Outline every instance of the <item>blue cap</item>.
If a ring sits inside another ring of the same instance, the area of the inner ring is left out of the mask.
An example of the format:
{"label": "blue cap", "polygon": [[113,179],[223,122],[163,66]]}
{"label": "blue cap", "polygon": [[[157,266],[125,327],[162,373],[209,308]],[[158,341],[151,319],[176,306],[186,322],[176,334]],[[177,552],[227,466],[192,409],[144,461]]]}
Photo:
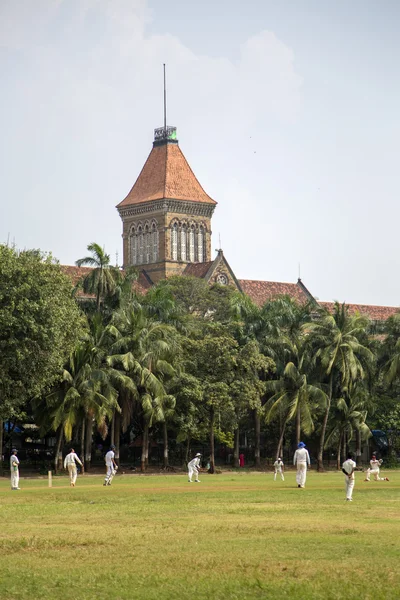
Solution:
{"label": "blue cap", "polygon": [[305,444],[302,442],[301,442],[298,444],[298,448],[305,448]]}

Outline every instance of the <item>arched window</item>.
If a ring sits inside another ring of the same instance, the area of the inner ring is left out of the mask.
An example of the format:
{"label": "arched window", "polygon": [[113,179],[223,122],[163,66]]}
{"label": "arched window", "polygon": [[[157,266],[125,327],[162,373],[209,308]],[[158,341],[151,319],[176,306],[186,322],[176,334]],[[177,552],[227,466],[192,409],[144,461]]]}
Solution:
{"label": "arched window", "polygon": [[145,228],[144,239],[145,252],[144,261],[146,263],[150,263],[150,257],[151,241],[150,236],[151,236],[148,225],[147,224]]}
{"label": "arched window", "polygon": [[203,226],[200,226],[199,228],[197,242],[197,246],[198,262],[204,262],[204,230]]}
{"label": "arched window", "polygon": [[186,249],[187,239],[187,233],[186,226],[187,225],[183,224],[181,229],[180,236],[180,257],[182,261],[186,261],[187,253]]}
{"label": "arched window", "polygon": [[143,263],[144,253],[144,243],[142,227],[138,226],[138,232],[137,236],[138,240],[138,264],[142,264]]}
{"label": "arched window", "polygon": [[177,260],[178,258],[178,227],[177,223],[174,223],[171,230],[171,252],[172,260]]}
{"label": "arched window", "polygon": [[152,228],[152,261],[155,262],[158,260],[158,234],[157,227],[155,223],[153,223]]}
{"label": "arched window", "polygon": [[131,232],[129,240],[130,246],[130,264],[132,265],[136,265],[137,263],[137,238],[135,229],[133,228]]}
{"label": "arched window", "polygon": [[189,230],[189,261],[194,263],[195,259],[195,233],[194,226],[192,225]]}

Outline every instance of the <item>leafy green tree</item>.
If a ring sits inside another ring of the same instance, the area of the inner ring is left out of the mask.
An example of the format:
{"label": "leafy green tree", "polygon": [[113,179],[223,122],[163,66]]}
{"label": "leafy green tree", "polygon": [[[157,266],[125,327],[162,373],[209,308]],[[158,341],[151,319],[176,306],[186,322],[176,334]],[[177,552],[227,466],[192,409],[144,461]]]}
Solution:
{"label": "leafy green tree", "polygon": [[112,296],[116,291],[117,285],[121,280],[120,270],[110,264],[110,257],[99,244],[93,242],[87,246],[87,250],[92,254],[75,261],[78,267],[84,266],[88,266],[92,267],[91,272],[83,278],[82,286],[85,293],[96,295],[96,303],[97,311],[99,312],[102,299],[107,295]]}
{"label": "leafy green tree", "polygon": [[[12,419],[33,398],[48,393],[56,380],[66,359],[78,340],[84,326],[84,320],[76,303],[72,297],[72,287],[70,279],[63,274],[59,266],[51,257],[35,250],[19,252],[7,246],[0,246],[0,419]],[[0,423],[0,438],[3,431],[2,423]]]}

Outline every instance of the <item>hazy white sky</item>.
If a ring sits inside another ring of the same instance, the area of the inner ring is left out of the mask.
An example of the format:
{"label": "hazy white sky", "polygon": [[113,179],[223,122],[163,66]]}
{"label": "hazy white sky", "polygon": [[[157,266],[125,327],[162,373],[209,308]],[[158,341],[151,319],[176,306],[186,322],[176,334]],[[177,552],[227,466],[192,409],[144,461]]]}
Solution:
{"label": "hazy white sky", "polygon": [[51,0],[0,0],[0,187],[1,191],[0,242],[15,241],[17,246],[51,251],[63,264],[71,264],[86,253],[87,244],[96,240],[114,257],[117,250],[122,258],[121,223],[115,207],[131,188],[150,151],[154,128],[162,125],[162,62],[167,62],[168,92],[168,124],[177,126],[181,148],[207,193],[219,203],[213,217],[213,247],[217,249],[219,232],[226,257],[238,278],[295,282],[300,262],[303,281],[318,299],[390,305],[400,305],[398,235],[400,179],[398,142],[400,135],[399,21],[400,3],[396,0],[245,0]]}

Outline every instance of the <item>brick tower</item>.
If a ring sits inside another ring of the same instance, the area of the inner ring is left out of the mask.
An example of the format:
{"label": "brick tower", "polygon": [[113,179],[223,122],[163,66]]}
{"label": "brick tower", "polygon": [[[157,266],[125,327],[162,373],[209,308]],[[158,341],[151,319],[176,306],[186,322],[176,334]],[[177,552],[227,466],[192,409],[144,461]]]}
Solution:
{"label": "brick tower", "polygon": [[211,219],[216,203],[202,188],[181,151],[176,136],[176,127],[163,127],[155,130],[153,147],[142,170],[128,195],[117,207],[123,223],[123,267],[136,266],[140,271],[144,270],[153,283],[173,275],[180,275],[189,264],[210,262],[211,258]]}

